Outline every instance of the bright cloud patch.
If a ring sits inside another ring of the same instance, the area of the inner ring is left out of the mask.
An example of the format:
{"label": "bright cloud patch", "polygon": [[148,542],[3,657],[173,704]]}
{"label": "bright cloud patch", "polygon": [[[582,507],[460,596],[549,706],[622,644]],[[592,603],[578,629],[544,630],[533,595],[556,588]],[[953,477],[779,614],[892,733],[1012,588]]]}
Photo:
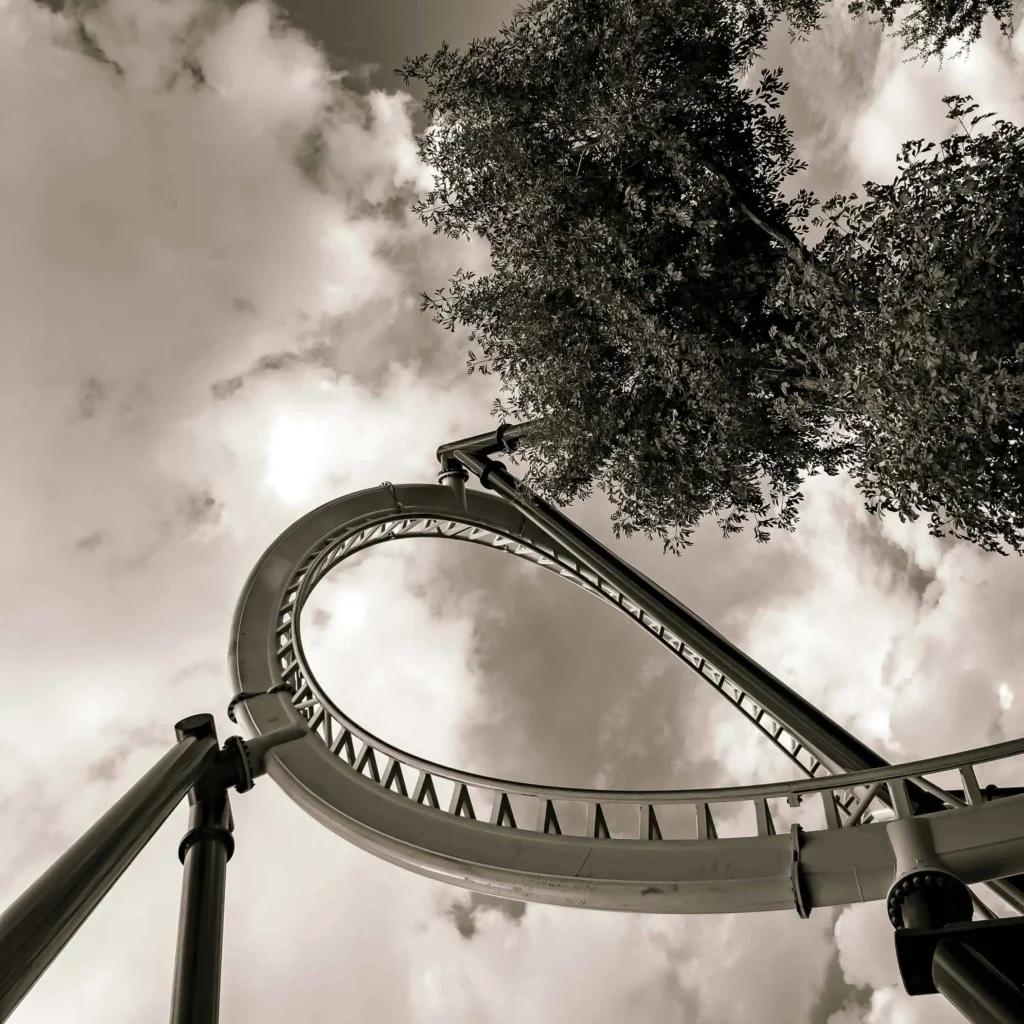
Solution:
{"label": "bright cloud patch", "polygon": [[[0,5],[0,189],[6,213],[0,243],[5,371],[0,386],[0,456],[5,468],[4,598],[0,808],[4,906],[151,765],[173,740],[173,722],[196,711],[215,710],[222,737],[235,730],[222,714],[228,694],[225,652],[232,607],[254,559],[297,513],[348,489],[377,485],[383,477],[431,479],[435,444],[486,422],[490,394],[462,373],[460,346],[437,353],[440,338],[415,315],[415,278],[476,257],[472,247],[458,255],[402,211],[425,178],[411,138],[408,96],[348,93],[319,51],[262,2],[229,9],[201,2],[113,0],[61,16],[25,0]],[[19,1021],[134,1021],[166,1015],[180,875],[174,849],[184,824],[180,810],[12,1019]],[[229,944],[225,980],[225,1016],[263,1020],[266,991],[245,1009],[268,953],[245,947],[251,911],[287,850],[272,839],[294,826],[297,813],[264,784],[251,801],[238,800],[239,853],[231,863]],[[310,821],[303,853],[332,897],[359,915],[359,873],[345,868],[355,853]],[[428,638],[447,627],[444,609],[426,608],[399,585],[389,596],[391,610]],[[403,874],[396,912],[433,916],[436,889]],[[332,977],[341,923],[325,918],[325,969]],[[316,912],[304,905],[292,931],[296,957]],[[456,666],[469,640],[455,628],[447,651]],[[264,986],[292,999],[289,981],[270,972]],[[275,931],[289,927],[287,912],[270,899]],[[401,986],[390,985],[397,1001],[388,1019],[405,1018]],[[386,923],[386,909],[370,901],[364,914]],[[379,976],[363,987],[381,1009]],[[351,962],[374,948],[363,936]],[[389,956],[383,935],[376,959]]]}

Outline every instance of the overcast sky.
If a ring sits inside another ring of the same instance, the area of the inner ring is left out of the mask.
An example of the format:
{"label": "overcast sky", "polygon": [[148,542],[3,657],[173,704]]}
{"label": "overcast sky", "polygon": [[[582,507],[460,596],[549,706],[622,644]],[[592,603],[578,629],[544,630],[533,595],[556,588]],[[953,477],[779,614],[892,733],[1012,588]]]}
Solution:
{"label": "overcast sky", "polygon": [[[496,31],[513,5],[481,0],[300,0],[285,14],[260,1],[229,9],[204,0],[100,0],[60,13],[27,0],[0,0],[0,352],[0,464],[4,466],[0,756],[0,905],[9,902],[170,746],[176,719],[211,710],[228,736],[226,646],[233,605],[255,559],[288,523],[326,499],[383,481],[433,480],[436,444],[488,428],[492,381],[464,375],[465,339],[444,334],[418,313],[417,293],[461,267],[485,267],[486,251],[433,238],[405,210],[429,181],[412,144],[415,103],[388,72],[405,56]],[[940,999],[902,996],[884,908],[695,918],[610,914],[488,900],[411,875],[351,847],[301,813],[266,779],[234,802],[237,849],[229,869],[222,1019],[249,1024],[351,1020],[464,1024],[756,1021],[891,1024],[959,1020]],[[471,769],[550,783],[671,786],[768,781],[790,773],[752,728],[633,628],[564,583],[493,552],[428,541],[387,544],[320,586],[309,607],[310,656],[324,684],[366,726],[405,747]],[[798,532],[758,547],[749,536],[723,541],[712,524],[678,561],[639,539],[618,546],[630,560],[891,760],[912,759],[1021,735],[1022,563],[928,538],[925,528],[867,518],[846,479],[811,481]],[[777,31],[765,58],[793,83],[786,105],[811,185],[825,194],[891,178],[901,141],[945,135],[943,94],[972,92],[983,109],[1019,122],[1024,112],[1023,47],[989,29],[967,58],[924,66],[836,7],[811,41],[794,45]],[[181,807],[11,1018],[17,1024],[127,1024],[167,1017],[181,874],[175,851],[186,822]],[[607,540],[609,509],[599,495],[571,515]],[[306,141],[318,129],[327,143],[315,168]]]}

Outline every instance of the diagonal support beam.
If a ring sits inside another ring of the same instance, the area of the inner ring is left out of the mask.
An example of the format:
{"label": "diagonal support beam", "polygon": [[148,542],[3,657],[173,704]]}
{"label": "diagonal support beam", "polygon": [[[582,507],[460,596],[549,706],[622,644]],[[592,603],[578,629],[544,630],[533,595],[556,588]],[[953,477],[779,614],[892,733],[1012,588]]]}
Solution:
{"label": "diagonal support beam", "polygon": [[541,528],[591,570],[714,665],[741,688],[764,711],[782,725],[835,774],[887,766],[885,760],[744,653],[684,605],[627,563],[541,498],[525,491],[503,465],[470,451],[455,449],[450,456]]}

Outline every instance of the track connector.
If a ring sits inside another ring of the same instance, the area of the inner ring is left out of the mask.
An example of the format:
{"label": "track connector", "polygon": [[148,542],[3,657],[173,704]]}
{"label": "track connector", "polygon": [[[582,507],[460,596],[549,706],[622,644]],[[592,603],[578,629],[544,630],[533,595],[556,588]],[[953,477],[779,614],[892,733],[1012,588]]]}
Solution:
{"label": "track connector", "polygon": [[387,489],[395,503],[397,510],[400,514],[404,514],[404,508],[397,495],[394,485],[389,481],[384,481],[379,485],[383,488]]}
{"label": "track connector", "polygon": [[936,852],[929,822],[919,818],[898,818],[885,826],[896,860],[896,876],[887,896],[887,912],[893,928],[940,928],[953,923],[969,922],[973,916],[973,904],[968,887],[942,863]]}
{"label": "track connector", "polygon": [[461,464],[455,463],[452,468],[441,469],[436,478],[438,484],[446,485],[452,490],[456,497],[458,505],[463,509],[467,508],[466,499],[466,484],[470,475]]}
{"label": "track connector", "polygon": [[256,692],[242,691],[233,696],[229,702],[227,708],[227,718],[237,725],[236,709],[239,704],[252,698],[266,694],[286,691],[291,692],[291,687],[285,683],[279,683],[266,691]]}
{"label": "track connector", "polygon": [[805,878],[801,868],[800,858],[802,829],[800,825],[794,823],[791,827],[791,848],[792,852],[791,873],[791,882],[795,907],[800,918],[805,919],[809,918],[812,908]]}

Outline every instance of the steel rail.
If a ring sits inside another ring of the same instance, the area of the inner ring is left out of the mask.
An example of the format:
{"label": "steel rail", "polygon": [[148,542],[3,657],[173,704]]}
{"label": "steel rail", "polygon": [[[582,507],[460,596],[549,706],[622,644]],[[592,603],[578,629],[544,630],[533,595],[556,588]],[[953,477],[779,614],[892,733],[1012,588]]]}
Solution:
{"label": "steel rail", "polygon": [[[362,773],[329,752],[321,736],[310,730],[307,736],[267,756],[267,771],[292,799],[331,830],[369,852],[408,869],[459,886],[513,898],[600,909],[666,913],[747,912],[791,908],[806,914],[812,908],[884,899],[895,878],[896,860],[888,830],[898,822],[862,824],[844,829],[835,817],[825,828],[775,833],[767,800],[749,799],[757,814],[757,834],[718,839],[708,803],[695,799],[690,808],[693,826],[684,838],[657,827],[660,804],[640,806],[632,838],[620,838],[595,827],[602,819],[594,802],[584,832],[548,827],[552,817],[565,819],[565,807],[538,797],[538,813],[521,822],[510,811],[506,794],[497,794],[489,814],[475,820],[453,801],[448,808],[384,786],[384,778]],[[1024,836],[1020,827],[1024,795],[914,818],[938,858],[965,883],[972,884],[1024,869]],[[303,720],[285,692],[262,693],[246,701],[246,717],[255,733]],[[888,768],[894,803],[907,809],[907,780],[934,766],[935,761]],[[864,780],[859,776],[807,781],[806,785],[844,787]],[[995,752],[983,750],[967,756],[986,760]],[[948,771],[949,757],[938,762]]]}
{"label": "steel rail", "polygon": [[473,512],[456,507],[447,512],[442,502],[452,500],[442,489],[430,498],[433,504],[429,515],[421,509],[414,514],[392,499],[393,508],[351,520],[325,538],[303,560],[292,576],[293,589],[287,590],[278,628],[281,655],[295,654],[295,664],[283,667],[294,670],[295,690],[315,697],[345,729],[388,755],[411,758],[351,720],[320,688],[309,666],[296,621],[308,595],[325,574],[356,552],[399,537],[438,536],[502,549],[566,579],[642,626],[657,642],[740,709],[774,747],[807,775],[827,770],[799,740],[715,665],[595,574],[582,567],[547,536],[521,519],[507,503],[490,501],[490,496],[472,492]]}

